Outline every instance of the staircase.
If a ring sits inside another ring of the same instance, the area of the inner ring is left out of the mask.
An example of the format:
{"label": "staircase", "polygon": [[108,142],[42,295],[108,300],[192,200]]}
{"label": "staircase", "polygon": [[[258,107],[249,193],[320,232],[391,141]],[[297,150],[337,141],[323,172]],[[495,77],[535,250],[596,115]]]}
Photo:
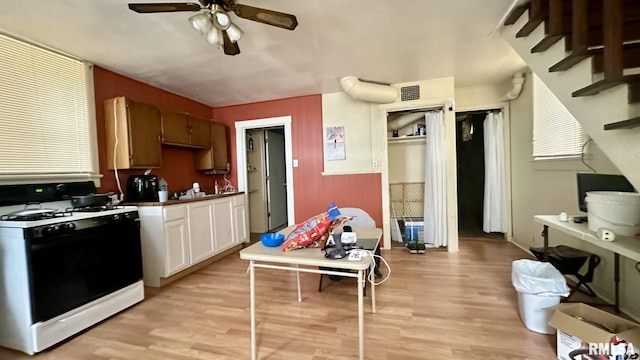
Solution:
{"label": "staircase", "polygon": [[541,78],[580,123],[587,133],[636,188],[640,188],[640,0],[529,0],[515,7],[505,21],[502,35],[536,74]]}

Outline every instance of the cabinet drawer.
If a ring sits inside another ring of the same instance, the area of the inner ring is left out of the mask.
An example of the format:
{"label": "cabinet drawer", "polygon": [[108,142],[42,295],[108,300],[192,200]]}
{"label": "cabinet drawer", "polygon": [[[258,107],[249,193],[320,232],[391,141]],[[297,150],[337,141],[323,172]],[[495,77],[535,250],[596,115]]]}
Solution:
{"label": "cabinet drawer", "polygon": [[164,221],[169,221],[179,219],[181,219],[185,217],[185,208],[182,204],[177,206],[167,206],[163,208],[163,213]]}

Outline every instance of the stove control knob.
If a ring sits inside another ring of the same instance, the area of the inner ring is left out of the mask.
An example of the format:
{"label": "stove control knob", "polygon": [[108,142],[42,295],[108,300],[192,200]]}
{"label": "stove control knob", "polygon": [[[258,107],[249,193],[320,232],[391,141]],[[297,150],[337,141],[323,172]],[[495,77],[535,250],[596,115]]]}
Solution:
{"label": "stove control knob", "polygon": [[60,229],[58,225],[51,225],[42,229],[42,234],[45,236],[52,236],[60,232]]}
{"label": "stove control knob", "polygon": [[120,214],[114,214],[112,217],[112,222],[117,222],[122,221],[122,218]]}
{"label": "stove control knob", "polygon": [[61,227],[64,232],[71,232],[75,230],[76,229],[76,225],[72,222],[62,223]]}
{"label": "stove control knob", "polygon": [[133,217],[131,213],[124,213],[124,217],[126,220],[130,220],[134,218]]}

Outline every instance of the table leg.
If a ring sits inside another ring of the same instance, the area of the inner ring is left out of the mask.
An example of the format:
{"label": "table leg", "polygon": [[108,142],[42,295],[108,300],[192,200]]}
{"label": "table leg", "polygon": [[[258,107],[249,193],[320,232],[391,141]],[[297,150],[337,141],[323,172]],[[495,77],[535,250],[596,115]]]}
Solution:
{"label": "table leg", "polygon": [[[302,302],[301,292],[300,277],[300,273],[301,272],[297,271],[296,272],[297,287],[298,293],[298,302]],[[296,264],[296,268],[299,268],[299,265]]]}
{"label": "table leg", "polygon": [[[370,289],[371,294],[372,308],[372,313],[376,313],[376,305],[375,290],[376,286],[372,283],[370,285],[371,291]],[[365,279],[365,283],[367,280],[369,279]]]}
{"label": "table leg", "polygon": [[359,270],[358,273],[358,317],[359,325],[358,323],[359,331],[359,356],[360,360],[364,360],[364,327],[363,304],[363,270]]}
{"label": "table leg", "polygon": [[257,360],[256,345],[256,329],[255,306],[255,271],[254,262],[252,259],[249,264],[250,276],[250,306],[251,328],[251,356],[252,360]]}
{"label": "table leg", "polygon": [[614,254],[614,283],[615,289],[614,294],[615,292],[614,307],[614,311],[619,314],[619,292],[620,272],[620,268],[619,270],[620,262],[620,256],[617,252],[615,253]]}
{"label": "table leg", "polygon": [[548,262],[548,247],[549,243],[548,234],[548,225],[544,225],[542,234],[544,242],[543,245],[543,261]]}

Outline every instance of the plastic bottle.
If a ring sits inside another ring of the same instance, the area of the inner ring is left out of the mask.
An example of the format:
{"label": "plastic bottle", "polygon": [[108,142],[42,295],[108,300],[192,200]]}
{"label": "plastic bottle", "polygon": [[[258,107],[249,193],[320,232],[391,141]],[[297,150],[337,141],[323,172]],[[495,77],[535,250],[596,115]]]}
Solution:
{"label": "plastic bottle", "polygon": [[215,194],[219,194],[219,187],[217,181],[217,179],[214,184],[214,192]]}

